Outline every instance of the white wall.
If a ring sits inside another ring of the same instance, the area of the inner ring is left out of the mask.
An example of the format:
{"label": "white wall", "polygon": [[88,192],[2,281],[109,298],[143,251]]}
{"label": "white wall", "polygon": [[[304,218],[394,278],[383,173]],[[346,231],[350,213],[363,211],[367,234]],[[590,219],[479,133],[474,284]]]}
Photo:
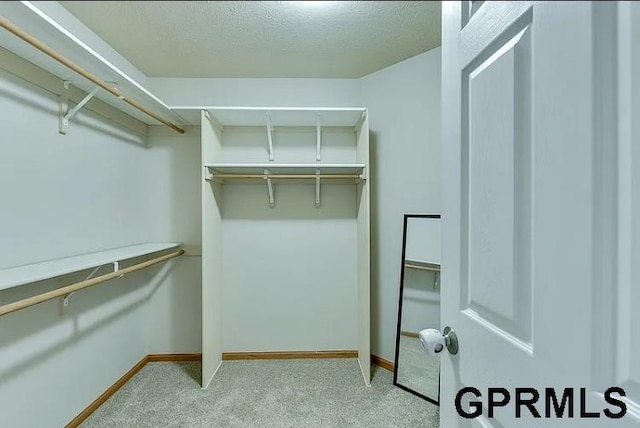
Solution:
{"label": "white wall", "polygon": [[409,268],[405,268],[403,296],[403,308],[401,330],[416,333],[425,328],[436,328],[440,329],[440,297],[439,288],[435,288],[436,273],[432,271],[421,270]]}
{"label": "white wall", "polygon": [[403,217],[404,213],[440,213],[441,206],[440,153],[440,47],[362,78],[362,104],[369,109],[372,179],[372,353],[393,361],[401,263]]}
{"label": "white wall", "polygon": [[187,255],[174,260],[173,265],[149,299],[146,335],[149,353],[201,353],[201,260],[200,256],[201,236],[200,181],[201,177],[200,144],[200,127],[187,127],[183,136],[164,126],[152,126],[149,131],[148,146],[144,156],[146,179],[144,199],[146,206],[145,220],[150,242],[183,242]]}
{"label": "white wall", "polygon": [[[66,137],[58,134],[57,100],[52,94],[0,69],[0,114],[3,126],[0,135],[0,193],[3,199],[0,214],[0,269],[8,267],[150,241],[183,241],[199,247],[199,133],[177,138],[165,138],[152,131],[149,146],[145,146],[141,137],[85,110],[72,120]],[[199,257],[185,257],[73,294],[68,314],[59,316],[57,299],[0,318],[0,398],[3,426],[20,427],[63,426],[67,423],[148,353],[171,352],[200,352]],[[80,272],[69,276],[0,292],[0,302],[9,302],[50,289],[85,279],[89,272]]]}
{"label": "white wall", "polygon": [[[199,157],[198,132],[195,128],[182,137],[153,128],[146,148],[137,136],[81,111],[81,126],[71,126],[68,136],[57,135],[56,101],[53,96],[4,73],[0,75],[0,112],[3,118],[0,179],[5,209],[0,210],[0,268],[146,241],[180,240],[192,251],[200,245]],[[0,347],[0,402],[12,411],[8,417],[17,426],[63,425],[149,352],[197,352],[200,348],[200,260],[198,256],[186,257],[75,296],[69,314],[59,318],[55,301],[0,318]],[[409,212],[439,212],[439,98],[440,50],[433,50],[361,79],[196,79],[192,82],[151,79],[157,94],[171,104],[328,106],[366,106],[370,112],[372,168],[372,352],[389,360],[393,358],[401,254],[402,214]],[[28,293],[32,287],[0,293],[2,301]],[[65,396],[64,400],[50,400],[54,396]],[[28,408],[22,397],[29,394]]]}
{"label": "white wall", "polygon": [[363,106],[369,108],[372,176],[372,353],[393,361],[400,272],[403,214],[408,213],[440,213],[440,48],[414,57],[360,79],[180,79],[152,78],[148,80],[150,89],[168,104],[175,106],[203,105],[238,106],[354,107]]}
{"label": "white wall", "polygon": [[330,107],[364,106],[369,109],[371,135],[372,193],[372,353],[392,361],[394,353],[400,271],[403,213],[440,213],[440,48],[414,57],[360,79],[180,79],[152,78],[148,80],[150,89],[169,105],[269,106]]}
{"label": "white wall", "polygon": [[[222,197],[223,284],[223,350],[227,352],[250,351],[271,351],[350,350],[357,349],[357,239],[356,186],[322,183],[320,208],[315,208],[315,183],[310,181],[303,184],[290,185],[276,181],[274,185],[275,206],[270,208],[267,201],[266,185],[262,183],[223,186]],[[267,156],[264,127],[228,127],[223,131],[221,159],[230,162],[266,162]],[[274,133],[274,152],[278,162],[309,163],[315,160],[316,127],[277,127]],[[356,134],[353,127],[324,128],[322,154],[324,162],[353,163],[356,159]]]}
{"label": "white wall", "polygon": [[439,244],[441,241],[441,218],[410,217],[407,220],[407,226],[405,244],[405,260],[410,260],[424,263],[441,264],[441,249]]}
{"label": "white wall", "polygon": [[[440,296],[439,289],[436,285],[437,272],[407,267],[404,267],[403,301],[401,331],[407,331],[416,333],[425,328],[440,328]],[[441,223],[439,218],[432,218],[410,217],[407,221],[407,226],[405,248],[405,261],[440,264]]]}
{"label": "white wall", "polygon": [[[137,137],[82,112],[65,137],[57,133],[57,101],[52,95],[0,70],[0,115],[2,122],[0,149],[0,193],[3,199],[0,214],[0,267],[7,267],[143,242],[146,238],[144,201],[139,196],[144,193],[142,164],[145,149]],[[58,316],[58,301],[51,301],[0,318],[0,397],[3,425],[14,427],[63,426],[145,355],[144,302],[151,290],[147,272],[112,281],[108,287],[96,287],[72,296],[69,314]],[[0,292],[0,301],[10,301],[59,285],[63,281],[50,281]],[[65,279],[65,283],[85,278],[86,272]]]}
{"label": "white wall", "polygon": [[150,90],[170,106],[270,106],[293,107],[355,107],[360,106],[361,102],[359,79],[288,79],[214,78],[187,79],[167,78],[149,78],[148,82]]}
{"label": "white wall", "polygon": [[[58,135],[55,96],[0,71],[0,113],[3,124],[0,136],[0,188],[3,199],[0,214],[0,268],[147,241],[184,241],[191,255],[74,295],[68,315],[59,317],[55,301],[0,318],[0,398],[4,422],[12,426],[63,426],[147,353],[200,351],[200,259],[196,253],[200,244],[199,149],[197,128],[181,137],[153,127],[147,146],[141,145],[139,136],[82,110],[66,137]],[[372,352],[390,360],[393,356],[401,252],[402,214],[409,212],[440,212],[439,166],[440,49],[430,51],[360,79],[149,79],[56,3],[38,2],[39,6],[170,105],[243,105],[368,107],[370,114],[372,171]],[[80,273],[66,279],[0,292],[0,301],[6,301],[82,278]]]}

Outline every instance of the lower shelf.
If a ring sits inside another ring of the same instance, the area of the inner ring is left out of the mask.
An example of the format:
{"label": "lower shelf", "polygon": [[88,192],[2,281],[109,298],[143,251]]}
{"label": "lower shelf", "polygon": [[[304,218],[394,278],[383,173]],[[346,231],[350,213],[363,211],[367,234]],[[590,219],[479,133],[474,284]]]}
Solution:
{"label": "lower shelf", "polygon": [[181,243],[146,243],[87,254],[36,263],[0,270],[0,290],[11,288],[52,278],[124,260],[130,259],[180,247]]}

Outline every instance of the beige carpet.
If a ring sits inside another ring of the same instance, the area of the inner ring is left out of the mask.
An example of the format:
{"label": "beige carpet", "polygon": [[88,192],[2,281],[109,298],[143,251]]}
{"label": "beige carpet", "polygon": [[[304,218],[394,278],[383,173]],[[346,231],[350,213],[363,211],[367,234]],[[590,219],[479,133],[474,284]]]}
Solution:
{"label": "beige carpet", "polygon": [[238,427],[363,427],[396,428],[419,427],[438,427],[439,421],[438,407],[392,385],[392,373],[374,366],[372,387],[365,387],[356,359],[328,359],[324,360],[287,360],[225,361],[208,390],[200,390],[200,363],[150,363],[134,377],[83,423],[81,427],[205,427],[209,428]]}
{"label": "beige carpet", "polygon": [[424,351],[422,345],[417,337],[409,337],[401,334],[398,370],[398,383],[403,385],[421,394],[438,401],[439,391],[439,381],[440,357],[427,355]]}

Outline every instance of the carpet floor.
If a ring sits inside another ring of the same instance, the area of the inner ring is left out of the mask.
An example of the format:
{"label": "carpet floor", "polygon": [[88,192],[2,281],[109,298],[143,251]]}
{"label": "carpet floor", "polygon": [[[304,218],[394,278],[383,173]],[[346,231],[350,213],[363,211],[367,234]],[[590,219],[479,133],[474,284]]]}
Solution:
{"label": "carpet floor", "polygon": [[424,351],[419,339],[417,338],[401,335],[398,370],[398,383],[407,387],[423,395],[438,401],[439,397],[439,383],[440,357],[427,355]]}
{"label": "carpet floor", "polygon": [[177,363],[149,363],[87,419],[80,427],[192,427],[213,428],[236,427],[240,428],[321,427],[403,428],[414,427],[439,427],[439,408],[392,385],[392,373],[374,365],[372,387],[365,387],[356,359],[321,359],[317,360],[283,360],[225,361],[207,390],[200,390],[200,363],[189,362]]}

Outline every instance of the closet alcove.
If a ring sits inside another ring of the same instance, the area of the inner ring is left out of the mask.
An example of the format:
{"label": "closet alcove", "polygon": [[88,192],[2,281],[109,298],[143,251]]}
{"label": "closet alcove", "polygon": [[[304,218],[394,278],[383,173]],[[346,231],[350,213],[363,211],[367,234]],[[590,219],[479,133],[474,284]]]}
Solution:
{"label": "closet alcove", "polygon": [[357,356],[365,383],[370,383],[370,267],[369,148],[367,111],[362,108],[311,109],[299,108],[209,108],[201,108],[202,180],[202,311],[203,353],[202,387],[207,388],[226,354],[274,352],[319,352],[334,351]]}

